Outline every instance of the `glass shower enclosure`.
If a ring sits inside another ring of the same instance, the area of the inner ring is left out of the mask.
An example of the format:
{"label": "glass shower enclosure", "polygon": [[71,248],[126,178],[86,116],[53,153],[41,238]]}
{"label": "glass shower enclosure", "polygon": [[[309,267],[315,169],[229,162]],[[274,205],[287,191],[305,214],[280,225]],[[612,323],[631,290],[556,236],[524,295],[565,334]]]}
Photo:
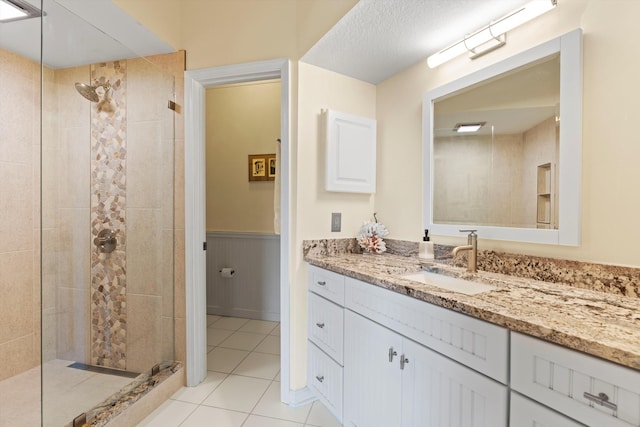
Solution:
{"label": "glass shower enclosure", "polygon": [[138,55],[100,28],[77,15],[76,0],[29,0],[27,4],[44,13],[33,18],[0,22],[0,115],[4,122],[0,129],[0,297],[0,426],[66,426],[94,419],[119,396],[147,377],[150,371],[164,368],[174,361],[174,231],[175,112],[170,107],[175,98],[174,54]]}

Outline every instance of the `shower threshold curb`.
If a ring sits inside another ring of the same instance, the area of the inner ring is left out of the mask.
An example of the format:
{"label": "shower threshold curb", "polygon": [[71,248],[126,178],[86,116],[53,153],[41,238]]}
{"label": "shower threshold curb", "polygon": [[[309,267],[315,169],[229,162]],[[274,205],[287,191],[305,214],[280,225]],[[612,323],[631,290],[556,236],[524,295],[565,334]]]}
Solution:
{"label": "shower threshold curb", "polygon": [[[153,391],[157,389],[170,378],[175,375],[182,373],[183,364],[180,362],[166,362],[161,365],[161,370],[153,376],[151,371],[141,374],[131,383],[112,395],[96,406],[86,412],[86,423],[81,425],[83,427],[93,427],[116,426],[122,424],[117,421],[128,413],[134,404]],[[73,427],[73,421],[71,421],[64,427]],[[127,425],[126,421],[121,425]],[[143,414],[142,419],[147,414]]]}

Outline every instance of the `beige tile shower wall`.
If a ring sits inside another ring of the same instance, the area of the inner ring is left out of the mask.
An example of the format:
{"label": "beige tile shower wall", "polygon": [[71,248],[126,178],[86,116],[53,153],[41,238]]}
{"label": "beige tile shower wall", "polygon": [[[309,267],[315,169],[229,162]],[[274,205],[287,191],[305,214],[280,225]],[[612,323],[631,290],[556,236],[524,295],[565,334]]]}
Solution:
{"label": "beige tile shower wall", "polygon": [[[517,226],[522,226],[526,224],[520,203],[522,190],[521,186],[523,145],[523,134],[511,134],[509,135],[496,135],[494,139],[493,158],[491,181],[492,191],[490,195],[489,215],[493,224]],[[528,221],[529,226],[535,226],[535,222]]]}
{"label": "beige tile shower wall", "polygon": [[155,363],[175,359],[174,318],[174,286],[184,282],[176,268],[185,263],[176,259],[184,256],[179,243],[184,227],[182,214],[173,211],[179,206],[182,210],[183,196],[176,193],[174,198],[174,188],[179,189],[177,167],[181,169],[182,156],[177,153],[183,146],[181,138],[183,126],[173,122],[181,116],[181,111],[175,113],[168,108],[168,100],[174,100],[174,90],[183,88],[184,54],[180,53],[127,60],[128,77],[127,216],[128,220],[127,275],[128,331],[127,354],[127,370],[142,372],[150,369]]}
{"label": "beige tile shower wall", "polygon": [[492,142],[491,135],[480,135],[476,136],[450,137],[438,137],[437,142],[434,146],[434,174],[436,182],[447,184],[435,186],[434,201],[434,220],[441,222],[465,224],[472,222],[487,224],[490,220],[489,211],[485,203],[491,192],[491,180]]}
{"label": "beige tile shower wall", "polygon": [[[42,242],[40,254],[42,278],[42,328],[39,333],[42,338],[42,362],[57,358],[57,327],[58,323],[57,306],[57,248],[59,247],[58,190],[57,178],[59,174],[59,121],[57,116],[58,106],[58,92],[55,69],[43,68],[42,111],[42,141],[41,166],[40,171],[42,178],[41,210]],[[34,198],[38,197],[37,193]]]}
{"label": "beige tile shower wall", "polygon": [[0,116],[5,124],[0,127],[0,197],[3,205],[0,214],[0,347],[0,380],[27,370],[39,363],[39,283],[37,250],[38,246],[39,222],[38,187],[36,183],[39,179],[39,165],[37,157],[39,150],[39,119],[40,68],[38,64],[7,51],[0,49]]}
{"label": "beige tile shower wall", "polygon": [[48,354],[54,353],[56,358],[89,363],[90,319],[89,303],[90,293],[90,186],[90,103],[77,93],[74,86],[76,82],[88,83],[90,79],[90,66],[55,70],[55,90],[44,94],[49,97],[52,109],[51,119],[44,119],[45,124],[50,121],[51,134],[43,133],[43,143],[50,148],[43,152],[43,222],[46,227],[46,239],[43,243],[43,267],[47,280],[43,280],[43,295],[55,293],[55,314],[50,314],[45,301],[42,309],[51,322],[43,325],[43,341],[47,343]]}

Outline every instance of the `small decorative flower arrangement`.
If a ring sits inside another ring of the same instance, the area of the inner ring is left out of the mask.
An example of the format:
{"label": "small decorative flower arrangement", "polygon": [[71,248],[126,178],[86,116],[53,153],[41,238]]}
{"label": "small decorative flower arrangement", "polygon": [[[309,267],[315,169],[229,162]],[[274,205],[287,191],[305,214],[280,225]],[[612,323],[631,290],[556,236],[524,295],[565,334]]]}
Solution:
{"label": "small decorative flower arrangement", "polygon": [[368,221],[364,222],[359,231],[357,237],[357,241],[361,248],[362,248],[368,253],[375,253],[379,254],[386,251],[386,245],[383,238],[389,234],[388,229],[382,224],[377,221],[376,215],[374,212],[374,222]]}

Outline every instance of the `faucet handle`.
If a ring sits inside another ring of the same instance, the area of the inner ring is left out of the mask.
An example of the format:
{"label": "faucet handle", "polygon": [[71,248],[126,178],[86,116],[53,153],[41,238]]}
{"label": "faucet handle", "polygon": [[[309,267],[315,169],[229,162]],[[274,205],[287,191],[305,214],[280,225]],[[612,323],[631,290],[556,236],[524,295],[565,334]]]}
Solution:
{"label": "faucet handle", "polygon": [[460,232],[469,233],[470,236],[476,235],[477,229],[461,229]]}

